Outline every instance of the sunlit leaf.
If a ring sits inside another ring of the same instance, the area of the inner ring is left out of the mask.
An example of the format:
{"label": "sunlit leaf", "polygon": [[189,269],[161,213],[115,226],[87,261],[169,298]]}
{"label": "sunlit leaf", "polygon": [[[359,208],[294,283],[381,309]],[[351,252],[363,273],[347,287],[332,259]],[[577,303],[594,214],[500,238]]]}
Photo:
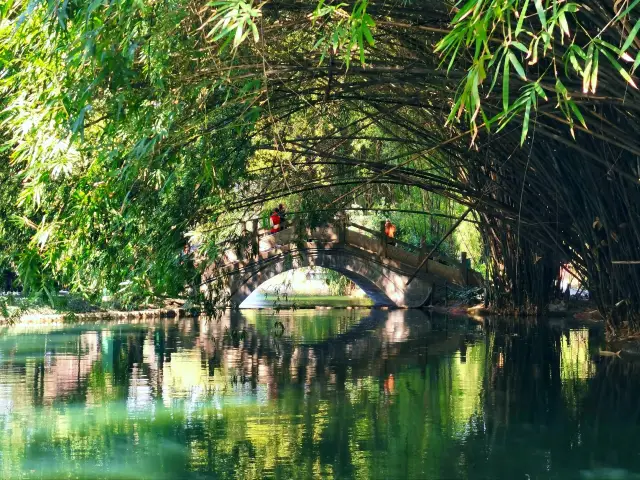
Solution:
{"label": "sunlit leaf", "polygon": [[529,128],[531,109],[533,101],[532,97],[530,95],[526,104],[523,123],[523,127],[521,137],[521,145],[523,145],[527,138]]}
{"label": "sunlit leaf", "polygon": [[629,73],[624,69],[610,53],[603,49],[602,52],[607,58],[611,63],[612,65],[625,80],[633,87],[637,89],[638,88],[636,84]]}
{"label": "sunlit leaf", "polygon": [[535,0],[534,2],[538,16],[543,27],[543,29],[546,29],[547,21],[545,9],[543,5],[542,0]]}
{"label": "sunlit leaf", "polygon": [[514,67],[519,76],[524,80],[527,80],[527,78],[523,67],[518,59],[514,53],[510,51],[508,51],[507,56],[510,62]]}

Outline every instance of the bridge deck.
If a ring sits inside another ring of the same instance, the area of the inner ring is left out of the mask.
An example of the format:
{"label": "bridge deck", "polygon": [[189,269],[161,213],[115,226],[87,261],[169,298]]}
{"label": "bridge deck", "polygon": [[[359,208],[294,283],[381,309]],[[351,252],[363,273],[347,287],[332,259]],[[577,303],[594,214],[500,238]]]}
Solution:
{"label": "bridge deck", "polygon": [[[259,253],[254,255],[250,252],[227,251],[216,270],[223,271],[237,271],[249,268],[256,263],[266,262],[285,255],[303,251],[321,251],[325,252],[335,249],[346,249],[368,261],[380,264],[403,275],[413,275],[422,262],[426,253],[412,251],[407,248],[408,244],[401,242],[391,245],[384,239],[377,238],[358,232],[350,226],[369,233],[373,231],[351,223],[347,228],[330,225],[313,229],[301,229],[289,228],[274,234],[268,234],[259,239]],[[482,286],[482,279],[480,274],[470,269],[465,269],[461,262],[454,262],[451,258],[440,259],[436,257],[427,261],[416,275],[421,276],[428,274],[454,285]],[[408,246],[414,251],[418,247]]]}

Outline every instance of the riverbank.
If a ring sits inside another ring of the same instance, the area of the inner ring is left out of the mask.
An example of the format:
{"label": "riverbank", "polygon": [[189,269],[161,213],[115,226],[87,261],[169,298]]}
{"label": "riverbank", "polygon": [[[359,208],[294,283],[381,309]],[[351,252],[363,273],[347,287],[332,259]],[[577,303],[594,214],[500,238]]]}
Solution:
{"label": "riverbank", "polygon": [[[55,311],[52,307],[43,306],[29,309],[19,316],[10,320],[5,319],[5,325],[20,326],[80,324],[113,322],[120,323],[143,323],[153,320],[181,318],[187,318],[199,313],[198,309],[185,308],[186,304],[182,299],[165,300],[163,306],[132,310],[104,309],[94,306],[84,306],[88,311]],[[589,305],[584,305],[581,301],[581,305],[572,305],[564,312],[553,312],[544,318],[561,327],[577,328],[582,327],[604,327],[604,319]],[[331,305],[311,305],[307,302],[280,305],[274,304],[251,308],[250,310],[274,312],[292,310],[340,311],[349,310],[357,311],[370,310],[398,310],[387,306],[376,306],[369,304],[340,304],[335,302]],[[433,314],[467,318],[482,324],[487,318],[509,318],[510,316],[497,313],[481,304],[471,306],[460,304],[446,307],[441,305],[431,306],[422,309]],[[609,340],[605,351],[627,357],[640,357],[640,335],[629,333]]]}

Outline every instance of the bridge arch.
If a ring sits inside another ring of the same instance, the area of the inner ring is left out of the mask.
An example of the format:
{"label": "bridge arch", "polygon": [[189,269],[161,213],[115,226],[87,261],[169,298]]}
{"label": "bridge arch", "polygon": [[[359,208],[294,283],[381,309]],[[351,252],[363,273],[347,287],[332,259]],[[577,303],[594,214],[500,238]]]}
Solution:
{"label": "bridge arch", "polygon": [[[475,272],[443,264],[438,261],[425,258],[404,246],[387,244],[386,236],[376,239],[348,229],[346,224],[338,228],[329,225],[304,232],[300,235],[292,228],[259,239],[254,238],[255,253],[235,253],[234,249],[226,251],[221,262],[211,265],[203,277],[202,288],[206,295],[207,290],[231,306],[238,306],[263,283],[275,276],[290,270],[305,267],[321,267],[338,272],[353,281],[379,306],[391,306],[413,308],[423,307],[432,296],[435,286],[447,282],[459,285],[482,285],[482,278]],[[354,224],[350,224],[370,233],[368,229]],[[216,289],[207,288],[211,284],[216,284]]]}
{"label": "bridge arch", "polygon": [[[366,265],[363,259],[351,258],[349,262],[344,262],[344,255],[335,252],[318,254],[303,252],[291,254],[294,258],[283,257],[269,263],[259,270],[234,282],[230,282],[230,290],[232,305],[239,305],[263,284],[280,274],[306,267],[318,267],[337,272],[350,280],[363,291],[373,301],[375,306],[395,306],[396,304],[378,284],[389,280],[378,272],[373,272],[370,265]],[[371,278],[373,273],[376,278]]]}
{"label": "bridge arch", "polygon": [[350,279],[371,298],[376,306],[403,307],[421,307],[428,299],[431,289],[420,280],[414,281],[408,289],[405,284],[409,277],[380,262],[372,261],[372,257],[347,247],[326,249],[297,249],[227,272],[227,292],[232,306],[238,306],[254,291],[267,280],[287,271],[305,267],[319,267],[335,271]]}

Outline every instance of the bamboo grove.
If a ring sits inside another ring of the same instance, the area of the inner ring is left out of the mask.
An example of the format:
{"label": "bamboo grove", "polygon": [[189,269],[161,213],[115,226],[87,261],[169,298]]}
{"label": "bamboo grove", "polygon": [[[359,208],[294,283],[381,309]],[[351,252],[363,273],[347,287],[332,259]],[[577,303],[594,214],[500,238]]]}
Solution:
{"label": "bamboo grove", "polygon": [[640,321],[640,267],[629,262],[640,260],[640,142],[637,136],[640,101],[635,73],[640,63],[640,0],[570,2],[558,0],[516,0],[303,2],[289,0],[157,1],[74,2],[5,0],[0,12],[0,58],[4,181],[12,190],[16,214],[1,219],[0,232],[13,240],[10,257],[24,277],[63,278],[68,284],[87,290],[114,284],[151,293],[153,284],[172,284],[175,291],[196,273],[175,259],[185,235],[204,234],[205,252],[215,257],[217,245],[234,234],[232,223],[257,215],[269,201],[296,196],[302,209],[332,211],[396,189],[440,197],[461,206],[471,206],[489,254],[493,304],[502,310],[542,314],[557,287],[558,270],[569,263],[605,315],[611,333],[637,328]]}

